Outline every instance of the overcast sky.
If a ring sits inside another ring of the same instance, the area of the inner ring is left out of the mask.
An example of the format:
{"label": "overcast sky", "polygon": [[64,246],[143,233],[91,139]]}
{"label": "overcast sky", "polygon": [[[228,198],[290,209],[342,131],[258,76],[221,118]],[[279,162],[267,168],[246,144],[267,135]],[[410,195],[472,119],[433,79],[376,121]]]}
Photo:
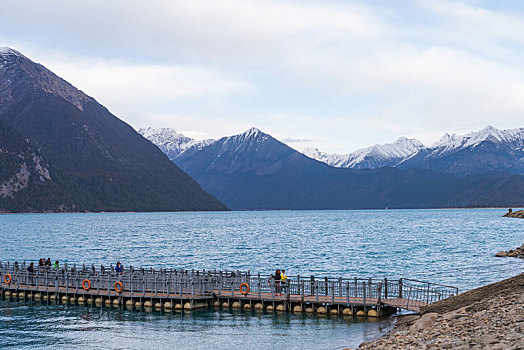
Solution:
{"label": "overcast sky", "polygon": [[464,133],[491,125],[502,129],[524,127],[524,4],[520,1],[342,1],[158,0],[25,1],[0,0],[0,45],[14,48],[47,67],[109,108],[114,114],[134,127],[169,127],[194,138],[217,138],[238,133],[255,126],[298,149],[313,146],[323,151],[345,153],[377,143],[392,142],[400,136],[414,137],[429,145],[435,142],[446,132]]}

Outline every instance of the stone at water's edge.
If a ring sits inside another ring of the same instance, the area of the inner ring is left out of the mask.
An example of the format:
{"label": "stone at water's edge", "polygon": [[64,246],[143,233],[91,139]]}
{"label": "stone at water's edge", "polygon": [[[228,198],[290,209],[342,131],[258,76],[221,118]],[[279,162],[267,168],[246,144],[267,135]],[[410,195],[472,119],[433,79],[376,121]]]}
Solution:
{"label": "stone at water's edge", "polygon": [[377,340],[359,345],[361,349],[386,350],[398,348],[407,349],[463,349],[522,349],[522,331],[524,327],[523,309],[524,301],[524,273],[514,277],[482,287],[471,290],[426,306],[421,309],[422,316],[414,315],[400,316],[404,319],[398,319],[394,329],[388,334]]}
{"label": "stone at water's edge", "polygon": [[429,313],[424,315],[417,321],[416,321],[414,325],[417,330],[423,330],[432,327],[436,320],[439,314],[435,313]]}
{"label": "stone at water's edge", "polygon": [[516,211],[509,211],[505,214],[502,216],[505,217],[523,218],[524,218],[524,210],[520,210]]}
{"label": "stone at water's edge", "polygon": [[495,257],[515,257],[524,258],[524,244],[520,246],[520,247],[513,250],[505,251],[500,251],[495,254]]}

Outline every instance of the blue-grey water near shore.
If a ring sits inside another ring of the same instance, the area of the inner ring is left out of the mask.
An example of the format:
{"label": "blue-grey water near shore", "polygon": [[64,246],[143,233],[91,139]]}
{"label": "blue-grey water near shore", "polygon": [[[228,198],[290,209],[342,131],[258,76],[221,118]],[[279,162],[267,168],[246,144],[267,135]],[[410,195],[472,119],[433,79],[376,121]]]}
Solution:
{"label": "blue-grey water near shore", "polygon": [[[413,278],[458,286],[462,291],[515,275],[524,270],[524,260],[493,258],[494,252],[518,247],[524,242],[524,220],[502,218],[503,210],[491,209],[471,210],[406,210],[173,213],[40,214],[0,215],[0,261],[36,261],[41,257],[72,263],[107,264],[122,261],[123,265],[205,269],[249,270],[268,274],[278,268],[286,268],[289,275],[318,276]],[[76,347],[114,349],[147,348],[229,349],[234,346],[256,349],[290,348],[335,349],[345,346],[356,346],[359,342],[376,337],[391,326],[391,320],[368,322],[342,318],[324,318],[283,314],[205,310],[189,313],[145,313],[114,309],[1,301],[0,306],[0,348],[67,348]]]}

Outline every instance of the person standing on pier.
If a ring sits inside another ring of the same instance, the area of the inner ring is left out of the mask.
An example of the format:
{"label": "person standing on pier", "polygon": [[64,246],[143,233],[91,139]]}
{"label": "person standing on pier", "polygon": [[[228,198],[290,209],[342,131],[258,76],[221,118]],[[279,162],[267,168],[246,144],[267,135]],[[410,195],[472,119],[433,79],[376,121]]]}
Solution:
{"label": "person standing on pier", "polygon": [[275,273],[274,279],[275,281],[275,294],[278,295],[281,293],[281,288],[280,284],[281,280],[281,273],[279,269],[277,269]]}
{"label": "person standing on pier", "polygon": [[287,278],[288,278],[286,274],[284,268],[281,273],[281,289],[284,294],[286,292],[287,284]]}
{"label": "person standing on pier", "polygon": [[33,274],[35,270],[34,269],[34,263],[32,262],[28,265],[27,271],[29,274],[29,283],[33,284],[34,280]]}
{"label": "person standing on pier", "polygon": [[117,262],[115,269],[115,272],[118,274],[122,274],[122,270],[123,270],[120,262]]}
{"label": "person standing on pier", "polygon": [[54,270],[59,270],[59,262],[57,259],[54,264]]}

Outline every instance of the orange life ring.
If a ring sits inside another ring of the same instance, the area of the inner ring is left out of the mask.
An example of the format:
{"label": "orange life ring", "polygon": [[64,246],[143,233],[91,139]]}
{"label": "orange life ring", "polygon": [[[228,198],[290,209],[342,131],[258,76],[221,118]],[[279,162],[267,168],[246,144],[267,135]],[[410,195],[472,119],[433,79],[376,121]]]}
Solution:
{"label": "orange life ring", "polygon": [[5,274],[4,278],[4,282],[7,284],[10,284],[12,279],[12,276],[9,274]]}
{"label": "orange life ring", "polygon": [[[245,283],[241,283],[243,284],[240,284],[240,290],[241,294],[246,295],[249,293],[250,289],[249,284]],[[245,287],[245,290],[242,288]]]}
{"label": "orange life ring", "polygon": [[123,284],[119,281],[117,281],[116,283],[115,281],[114,287],[115,291],[119,292],[118,293],[122,292],[123,288]]}
{"label": "orange life ring", "polygon": [[[91,288],[91,283],[89,279],[84,279],[82,282],[82,288],[87,291]],[[87,287],[86,285],[87,283]]]}

